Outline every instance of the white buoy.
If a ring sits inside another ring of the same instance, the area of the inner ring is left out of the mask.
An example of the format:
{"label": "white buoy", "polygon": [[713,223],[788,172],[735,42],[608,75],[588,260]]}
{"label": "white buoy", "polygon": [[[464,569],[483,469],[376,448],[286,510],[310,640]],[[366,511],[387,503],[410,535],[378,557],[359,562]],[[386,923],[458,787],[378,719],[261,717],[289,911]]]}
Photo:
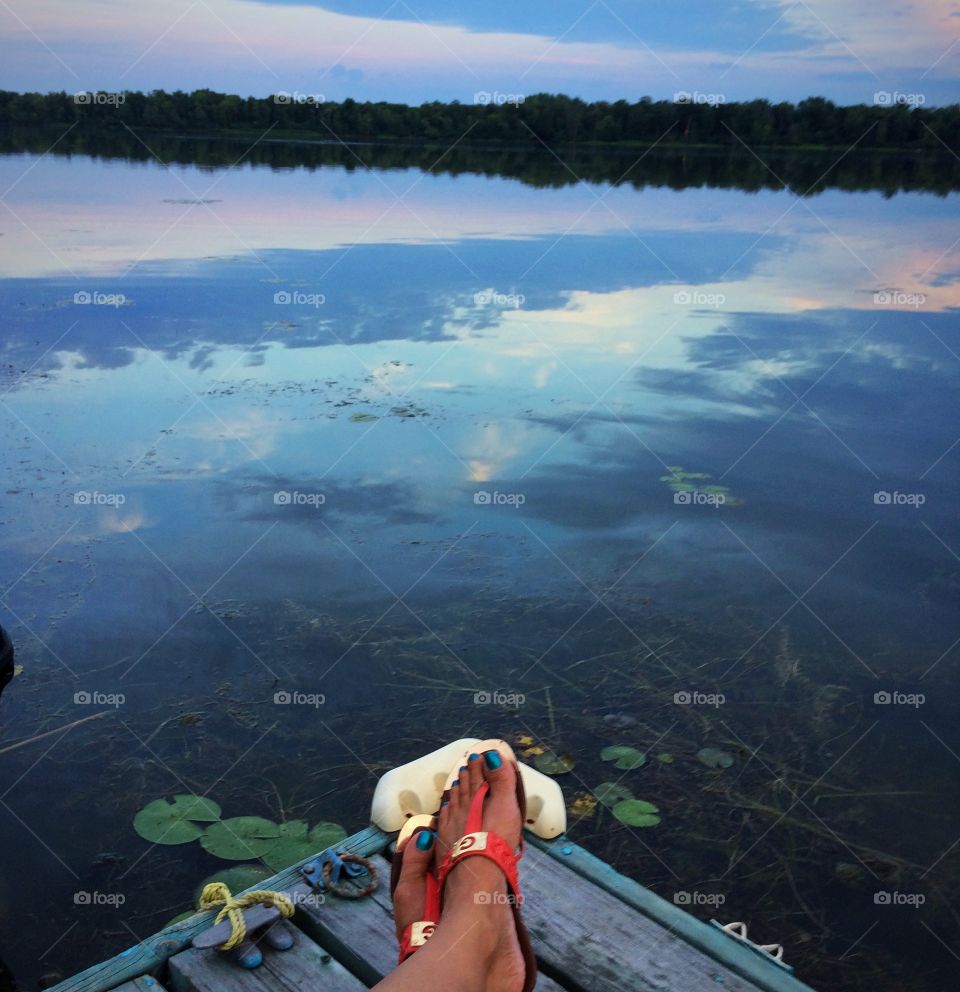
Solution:
{"label": "white buoy", "polygon": [[[455,741],[420,758],[390,770],[381,777],[374,792],[371,809],[371,822],[386,832],[399,831],[410,817],[436,813],[451,770],[458,761],[465,763],[465,759],[482,741],[477,738],[466,738]],[[526,797],[527,807],[525,827],[540,838],[550,839],[563,833],[566,828],[566,810],[561,790],[557,782],[528,765],[518,763]]]}

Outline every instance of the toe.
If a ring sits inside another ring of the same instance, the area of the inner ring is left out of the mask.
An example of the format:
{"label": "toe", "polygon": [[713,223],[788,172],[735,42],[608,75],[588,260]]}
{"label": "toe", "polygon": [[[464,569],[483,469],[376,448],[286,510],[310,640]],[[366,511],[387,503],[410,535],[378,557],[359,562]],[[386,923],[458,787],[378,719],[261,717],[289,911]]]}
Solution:
{"label": "toe", "polygon": [[471,753],[467,761],[468,773],[468,794],[472,797],[477,791],[483,783],[484,779],[483,770],[483,761],[480,755],[475,753]]}
{"label": "toe", "polygon": [[487,750],[482,756],[482,761],[477,762],[478,768],[490,786],[491,798],[514,796],[516,792],[516,771],[513,762],[505,761],[502,755],[496,750]]}
{"label": "toe", "polygon": [[428,871],[433,855],[433,850],[436,834],[427,828],[416,832],[404,848],[401,876],[401,882],[422,882]]}
{"label": "toe", "polygon": [[436,834],[428,829],[423,829],[416,832],[404,847],[400,875],[393,893],[394,914],[398,935],[410,924],[422,918],[425,907],[425,888],[427,872],[429,872],[434,852]]}

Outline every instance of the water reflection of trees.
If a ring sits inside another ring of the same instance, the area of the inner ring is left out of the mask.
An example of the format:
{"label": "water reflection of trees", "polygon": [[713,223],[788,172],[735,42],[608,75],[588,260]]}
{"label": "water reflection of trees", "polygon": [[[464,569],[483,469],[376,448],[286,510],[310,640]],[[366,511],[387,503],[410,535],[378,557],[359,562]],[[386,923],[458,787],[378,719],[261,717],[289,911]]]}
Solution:
{"label": "water reflection of trees", "polygon": [[449,175],[471,174],[512,178],[537,188],[560,188],[582,181],[680,189],[695,187],[734,188],[749,191],[789,189],[802,196],[832,189],[851,191],[877,190],[888,196],[907,191],[927,191],[942,195],[960,189],[960,159],[946,154],[879,152],[854,152],[842,157],[833,152],[770,150],[757,157],[743,149],[655,149],[648,152],[583,147],[563,149],[558,154],[542,149],[497,146],[448,149],[432,145],[374,144],[344,145],[338,142],[262,141],[251,148],[248,139],[150,135],[146,144],[132,133],[76,128],[50,149],[53,137],[48,130],[17,129],[0,132],[0,153],[32,152],[65,156],[86,154],[96,158],[187,164],[208,168],[229,167],[239,160],[252,166],[274,169],[337,167],[348,169],[414,169]]}

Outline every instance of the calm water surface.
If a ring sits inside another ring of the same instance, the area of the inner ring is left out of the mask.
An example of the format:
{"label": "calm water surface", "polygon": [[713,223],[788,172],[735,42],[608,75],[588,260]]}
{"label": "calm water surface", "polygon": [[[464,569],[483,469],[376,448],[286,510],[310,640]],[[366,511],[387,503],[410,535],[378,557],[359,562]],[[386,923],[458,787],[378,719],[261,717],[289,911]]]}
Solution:
{"label": "calm water surface", "polygon": [[[701,918],[746,919],[759,940],[782,941],[801,978],[823,989],[952,989],[958,973],[958,719],[960,270],[957,194],[824,191],[805,199],[786,191],[575,183],[540,189],[511,178],[339,165],[231,168],[12,152],[0,158],[0,314],[1,620],[14,636],[23,670],[2,698],[0,748],[56,730],[0,756],[0,955],[22,989],[121,951],[190,907],[196,885],[223,864],[197,844],[153,847],[133,833],[132,816],[151,799],[186,792],[210,794],[228,814],[364,825],[376,775],[453,737],[500,735],[573,754],[577,765],[560,779],[570,803],[612,780],[660,807],[659,827],[628,829],[603,809],[571,814],[571,837]],[[610,743],[650,752],[646,766],[624,773],[599,759]],[[696,756],[706,746],[729,753],[730,768],[710,770]],[[322,706],[275,703],[283,691],[324,696]],[[522,696],[501,706],[476,693]]]}

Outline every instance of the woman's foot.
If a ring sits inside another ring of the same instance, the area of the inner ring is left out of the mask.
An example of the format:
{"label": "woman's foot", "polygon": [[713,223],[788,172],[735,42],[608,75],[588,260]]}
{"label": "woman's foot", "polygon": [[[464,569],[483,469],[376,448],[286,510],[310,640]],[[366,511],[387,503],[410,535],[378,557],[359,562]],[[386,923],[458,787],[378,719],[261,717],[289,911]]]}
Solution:
{"label": "woman's foot", "polygon": [[[519,992],[525,983],[526,967],[517,936],[510,895],[503,872],[486,857],[464,858],[449,874],[442,896],[443,908],[441,927],[470,933],[487,954],[488,979],[485,988],[490,992]],[[516,770],[512,763],[504,761],[498,752],[490,751],[482,755],[471,755],[440,809],[435,856],[441,862],[451,847],[464,835],[471,801],[485,781],[490,785],[483,806],[482,829],[500,835],[514,851],[520,847],[523,821],[517,799]]]}
{"label": "woman's foot", "polygon": [[[485,857],[464,858],[449,873],[443,895],[443,915],[429,940],[376,986],[377,992],[521,992],[526,979],[526,968],[503,872]],[[495,751],[482,756],[472,755],[441,809],[437,831],[426,838],[422,830],[405,845],[400,877],[394,892],[394,912],[398,936],[412,923],[422,919],[426,902],[426,874],[432,862],[439,866],[449,849],[465,832],[469,803],[485,780],[491,788],[484,802],[482,829],[499,834],[514,849],[520,846],[522,818],[516,795],[516,769]]]}

